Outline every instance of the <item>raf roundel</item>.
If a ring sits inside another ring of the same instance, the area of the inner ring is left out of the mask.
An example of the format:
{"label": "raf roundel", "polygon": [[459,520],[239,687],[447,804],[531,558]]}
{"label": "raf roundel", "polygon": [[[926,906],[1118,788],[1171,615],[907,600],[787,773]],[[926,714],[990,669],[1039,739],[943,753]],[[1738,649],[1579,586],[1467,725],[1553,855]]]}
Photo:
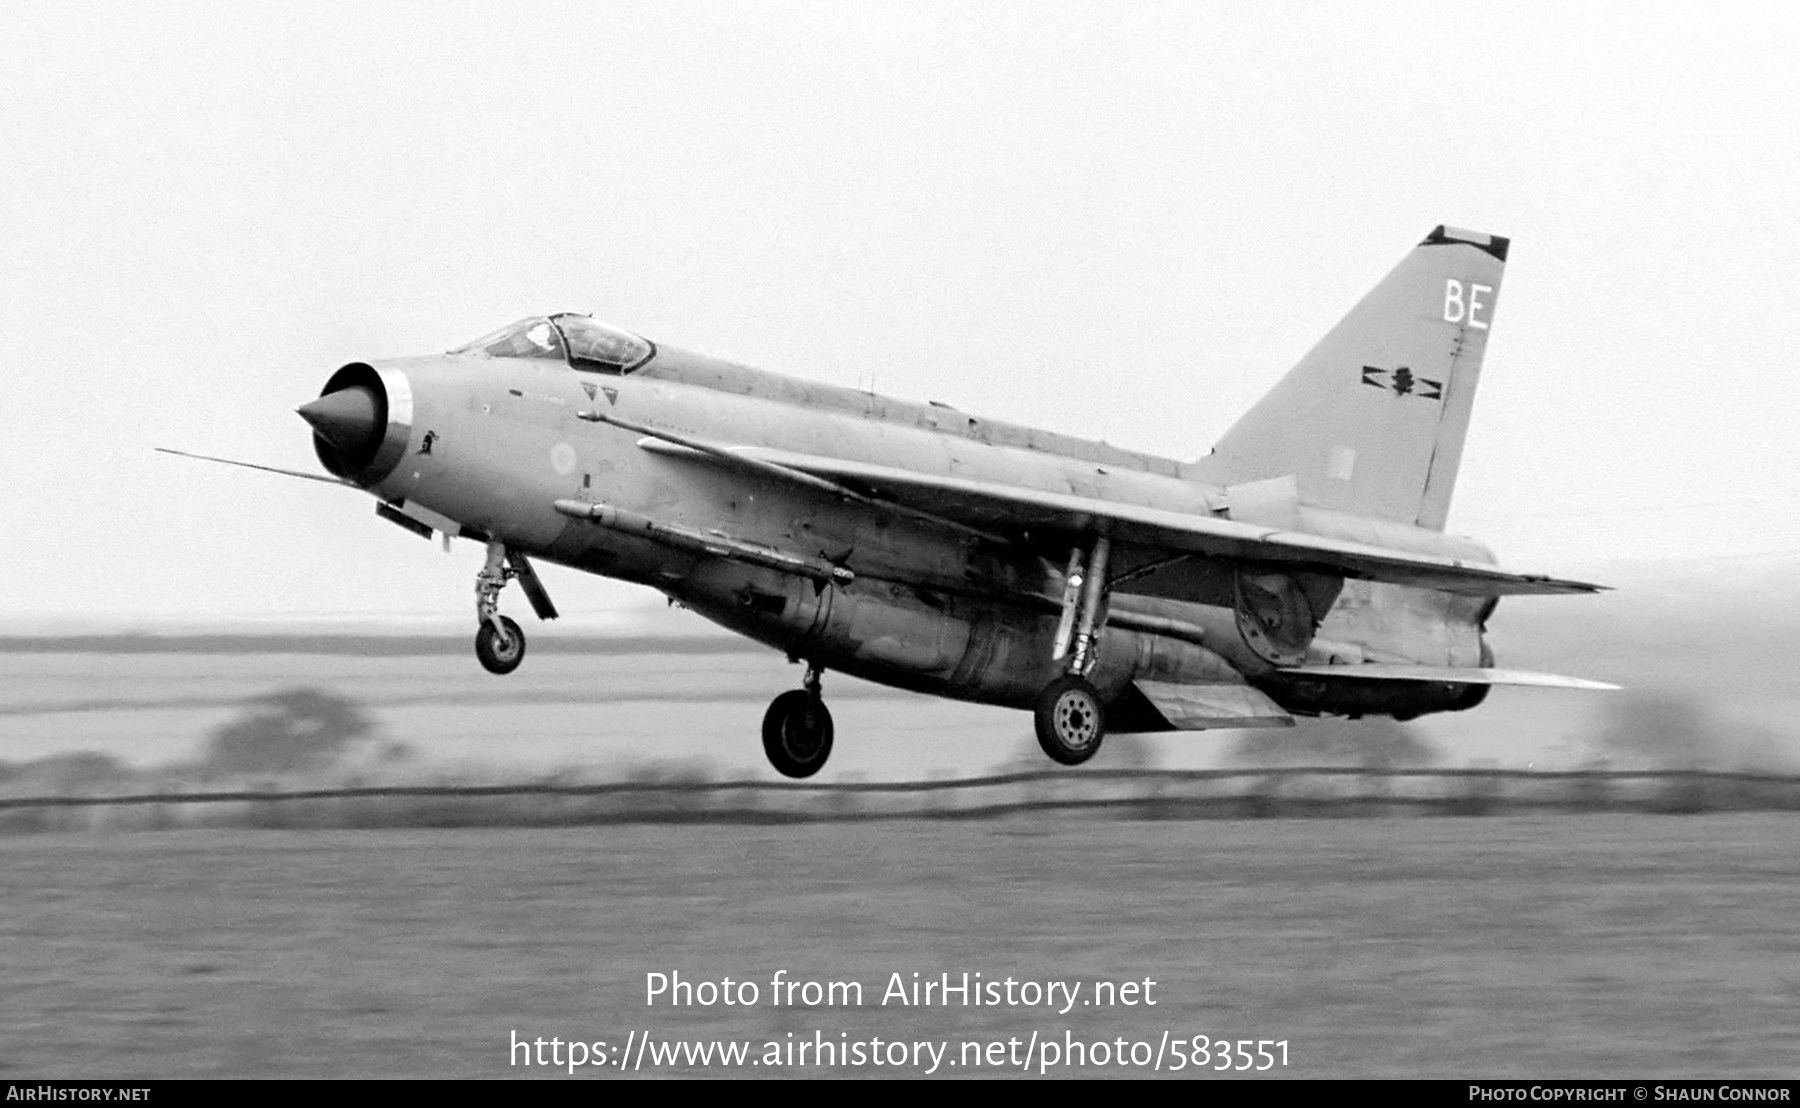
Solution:
{"label": "raf roundel", "polygon": [[576,453],[572,446],[567,443],[558,442],[550,451],[550,461],[553,469],[560,476],[569,476],[574,470],[577,463]]}

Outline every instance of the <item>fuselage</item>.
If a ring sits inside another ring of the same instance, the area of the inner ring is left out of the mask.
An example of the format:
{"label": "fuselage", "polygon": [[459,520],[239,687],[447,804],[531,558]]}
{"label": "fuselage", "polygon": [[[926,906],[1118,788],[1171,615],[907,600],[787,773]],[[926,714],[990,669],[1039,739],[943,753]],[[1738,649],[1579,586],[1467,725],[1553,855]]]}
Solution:
{"label": "fuselage", "polygon": [[[792,483],[726,469],[613,426],[580,418],[591,410],[727,446],[772,448],[1194,514],[1254,520],[1274,512],[1287,527],[1400,549],[1492,562],[1479,544],[1430,531],[1248,495],[1207,480],[1206,462],[1183,462],[923,404],[787,377],[668,347],[627,371],[581,369],[559,359],[468,353],[353,364],[333,380],[370,379],[385,394],[387,435],[375,463],[350,476],[383,501],[420,508],[543,560],[652,587],[725,627],[825,668],[920,692],[1025,708],[1060,668],[1052,656],[1066,552],[1053,534],[994,542]],[[1459,684],[1364,689],[1285,677],[1242,636],[1233,604],[1233,564],[1201,557],[1132,561],[1128,552],[1111,566],[1116,580],[1091,679],[1105,697],[1118,699],[1133,680],[1260,688],[1290,711],[1411,714],[1468,706],[1480,697]],[[1308,659],[1474,666],[1489,662],[1480,633],[1490,602],[1426,589],[1353,580],[1343,582],[1307,649]],[[602,503],[676,526],[847,567],[854,581],[829,585],[741,560],[688,551],[570,517],[554,507],[558,500]]]}

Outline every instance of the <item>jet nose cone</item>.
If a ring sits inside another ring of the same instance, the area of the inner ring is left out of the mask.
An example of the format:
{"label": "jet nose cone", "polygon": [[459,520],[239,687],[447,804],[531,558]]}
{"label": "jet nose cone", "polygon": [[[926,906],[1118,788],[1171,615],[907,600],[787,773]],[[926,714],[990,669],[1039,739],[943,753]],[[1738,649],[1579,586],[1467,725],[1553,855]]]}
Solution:
{"label": "jet nose cone", "polygon": [[383,432],[376,398],[369,388],[356,386],[332,392],[297,408],[297,413],[309,423],[320,436],[348,455],[372,453]]}

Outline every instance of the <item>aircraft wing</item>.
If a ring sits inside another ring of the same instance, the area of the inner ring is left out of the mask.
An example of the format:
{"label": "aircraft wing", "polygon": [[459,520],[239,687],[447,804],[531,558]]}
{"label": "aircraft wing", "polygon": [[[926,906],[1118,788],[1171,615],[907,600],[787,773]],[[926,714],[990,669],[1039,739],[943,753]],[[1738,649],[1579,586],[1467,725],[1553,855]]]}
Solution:
{"label": "aircraft wing", "polygon": [[1224,519],[1056,492],[760,447],[739,446],[726,449],[744,458],[842,482],[875,497],[968,526],[994,530],[1088,534],[1104,529],[1115,540],[1158,550],[1286,564],[1359,578],[1478,596],[1592,593],[1604,586],[1537,575],[1511,573],[1486,564],[1445,557],[1406,552]]}
{"label": "aircraft wing", "polygon": [[611,424],[646,436],[638,445],[648,450],[741,469],[834,492],[855,501],[884,503],[899,512],[986,538],[1001,532],[1039,534],[1091,534],[1103,530],[1115,540],[1162,551],[1278,563],[1353,577],[1478,596],[1586,593],[1601,591],[1602,586],[1544,576],[1510,573],[1489,565],[1440,556],[1411,553],[1218,518],[1046,490],[756,446],[722,444],[596,412],[580,412],[580,419]]}
{"label": "aircraft wing", "polygon": [[1617,685],[1585,679],[1530,671],[1489,668],[1446,667],[1402,664],[1360,663],[1299,666],[1282,668],[1279,672],[1286,675],[1342,677],[1386,681],[1412,681],[1488,685],[1505,685],[1606,691],[1620,689]]}

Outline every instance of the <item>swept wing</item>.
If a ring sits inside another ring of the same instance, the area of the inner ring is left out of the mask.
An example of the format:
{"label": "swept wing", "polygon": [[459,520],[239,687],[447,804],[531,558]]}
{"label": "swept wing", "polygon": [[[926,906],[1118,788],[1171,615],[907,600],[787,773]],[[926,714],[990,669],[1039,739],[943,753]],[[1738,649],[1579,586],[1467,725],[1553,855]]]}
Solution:
{"label": "swept wing", "polygon": [[693,459],[746,469],[819,488],[822,479],[844,495],[891,504],[899,513],[933,519],[965,531],[1043,534],[1091,534],[1104,531],[1114,540],[1160,551],[1286,564],[1371,580],[1477,596],[1591,593],[1603,586],[1545,576],[1513,573],[1468,560],[1394,550],[1219,518],[1007,484],[756,446],[715,443],[594,412],[583,416],[649,436],[645,448],[667,453],[666,442]]}
{"label": "swept wing", "polygon": [[1620,686],[1586,679],[1529,671],[1507,669],[1448,667],[1402,664],[1362,663],[1299,666],[1282,668],[1280,672],[1285,675],[1338,677],[1385,681],[1413,681],[1489,685],[1504,685],[1606,691],[1617,690]]}

